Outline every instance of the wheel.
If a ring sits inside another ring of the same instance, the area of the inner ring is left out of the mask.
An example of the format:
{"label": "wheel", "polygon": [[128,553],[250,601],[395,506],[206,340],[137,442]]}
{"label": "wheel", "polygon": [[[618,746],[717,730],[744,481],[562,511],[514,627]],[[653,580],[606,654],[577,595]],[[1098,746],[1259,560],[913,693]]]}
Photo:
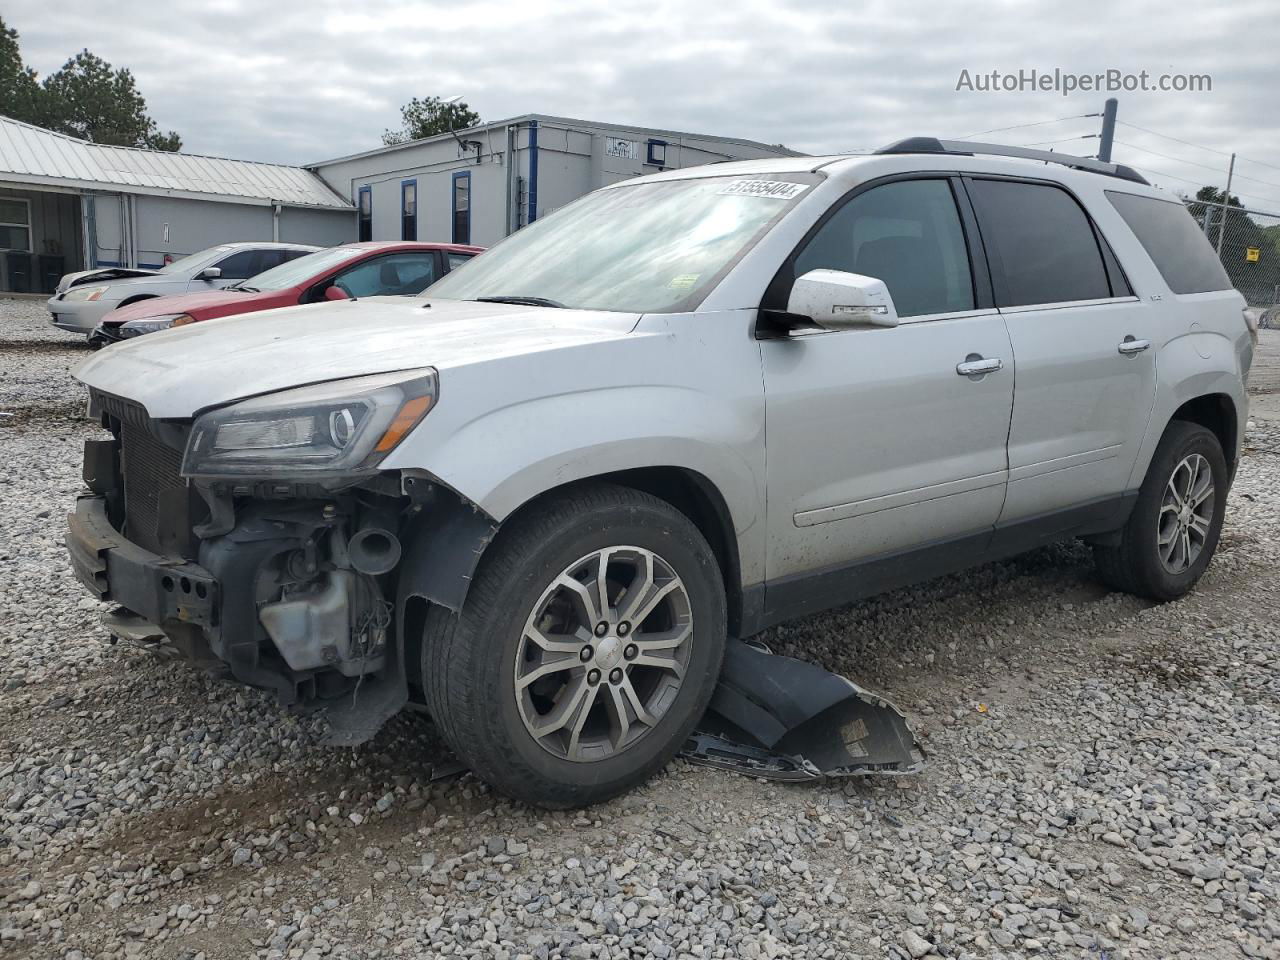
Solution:
{"label": "wheel", "polygon": [[600,485],[558,495],[508,522],[485,554],[460,615],[436,607],[427,618],[422,647],[422,680],[428,708],[449,745],[480,777],[508,795],[544,808],[569,808],[603,801],[648,779],[672,758],[704,711],[717,681],[726,639],[726,599],[721,572],[707,541],[686,517],[662,500],[627,488]]}
{"label": "wheel", "polygon": [[1156,450],[1132,512],[1115,545],[1094,545],[1095,559],[1101,578],[1114,588],[1160,601],[1175,600],[1189,591],[1207,568],[1218,543],[1224,516],[1229,480],[1225,457],[1217,437],[1205,427],[1185,421],[1173,421],[1167,429]]}

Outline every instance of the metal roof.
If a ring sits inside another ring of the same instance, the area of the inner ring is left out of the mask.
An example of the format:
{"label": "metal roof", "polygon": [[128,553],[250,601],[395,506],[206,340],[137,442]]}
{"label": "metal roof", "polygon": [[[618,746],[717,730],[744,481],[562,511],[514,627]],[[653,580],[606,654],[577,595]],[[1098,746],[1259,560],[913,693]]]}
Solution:
{"label": "metal roof", "polygon": [[[698,143],[729,144],[752,147],[772,152],[779,157],[802,157],[807,155],[781,145],[769,144],[747,139],[699,134],[671,130],[583,120],[535,113],[480,124],[455,133],[459,137],[525,124],[531,121],[553,126],[563,126],[572,129],[589,128],[628,133],[635,135],[668,137],[693,145]],[[304,164],[306,168],[312,169],[388,153],[429,143],[454,139],[454,133],[443,133],[428,137],[380,147],[337,158]]]}
{"label": "metal roof", "polygon": [[92,143],[0,116],[0,182],[55,186],[266,205],[278,203],[288,206],[351,209],[351,203],[339,196],[313,172],[297,167]]}

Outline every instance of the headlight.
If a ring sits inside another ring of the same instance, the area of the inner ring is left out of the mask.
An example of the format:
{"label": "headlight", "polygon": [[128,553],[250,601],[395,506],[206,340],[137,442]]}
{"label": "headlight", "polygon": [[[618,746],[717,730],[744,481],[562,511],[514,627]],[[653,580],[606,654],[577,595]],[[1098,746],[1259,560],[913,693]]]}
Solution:
{"label": "headlight", "polygon": [[422,369],[349,379],[289,390],[243,401],[205,414],[196,420],[187,447],[181,472],[186,477],[255,477],[349,475],[370,472],[424,417],[439,397],[436,370]]}
{"label": "headlight", "polygon": [[73,288],[64,295],[63,299],[67,301],[97,301],[109,288],[108,284],[103,286],[81,287]]}
{"label": "headlight", "polygon": [[126,339],[166,329],[174,326],[179,317],[186,316],[184,313],[176,315],[165,315],[128,321],[120,325],[117,332],[121,338]]}

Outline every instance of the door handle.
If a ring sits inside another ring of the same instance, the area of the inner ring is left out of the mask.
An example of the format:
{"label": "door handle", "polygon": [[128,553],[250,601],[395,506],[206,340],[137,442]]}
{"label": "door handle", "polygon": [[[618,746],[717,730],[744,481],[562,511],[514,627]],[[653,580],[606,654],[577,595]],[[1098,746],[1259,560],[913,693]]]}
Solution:
{"label": "door handle", "polygon": [[978,354],[969,354],[965,360],[956,366],[956,373],[962,376],[977,377],[996,372],[1003,368],[1003,361],[999,358],[983,358]]}
{"label": "door handle", "polygon": [[1118,346],[1118,352],[1123,355],[1132,356],[1147,350],[1151,345],[1150,340],[1139,340],[1130,335],[1126,337]]}

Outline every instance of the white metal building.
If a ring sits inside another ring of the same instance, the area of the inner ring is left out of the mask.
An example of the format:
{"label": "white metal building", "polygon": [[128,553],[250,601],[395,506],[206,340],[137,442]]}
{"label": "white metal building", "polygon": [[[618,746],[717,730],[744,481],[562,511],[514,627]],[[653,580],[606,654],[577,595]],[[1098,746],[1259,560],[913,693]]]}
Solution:
{"label": "white metal building", "polygon": [[353,206],[310,170],[295,167],[95,144],[0,116],[0,291],[50,292],[62,273],[98,266],[158,267],[168,260],[223,242],[269,240],[329,245],[353,240],[356,230]]}
{"label": "white metal building", "polygon": [[743,140],[531,114],[309,165],[337,193],[357,206],[360,239],[473,243],[488,246],[541,215],[606,184],[652,172],[719,161],[800,155],[784,147]]}

